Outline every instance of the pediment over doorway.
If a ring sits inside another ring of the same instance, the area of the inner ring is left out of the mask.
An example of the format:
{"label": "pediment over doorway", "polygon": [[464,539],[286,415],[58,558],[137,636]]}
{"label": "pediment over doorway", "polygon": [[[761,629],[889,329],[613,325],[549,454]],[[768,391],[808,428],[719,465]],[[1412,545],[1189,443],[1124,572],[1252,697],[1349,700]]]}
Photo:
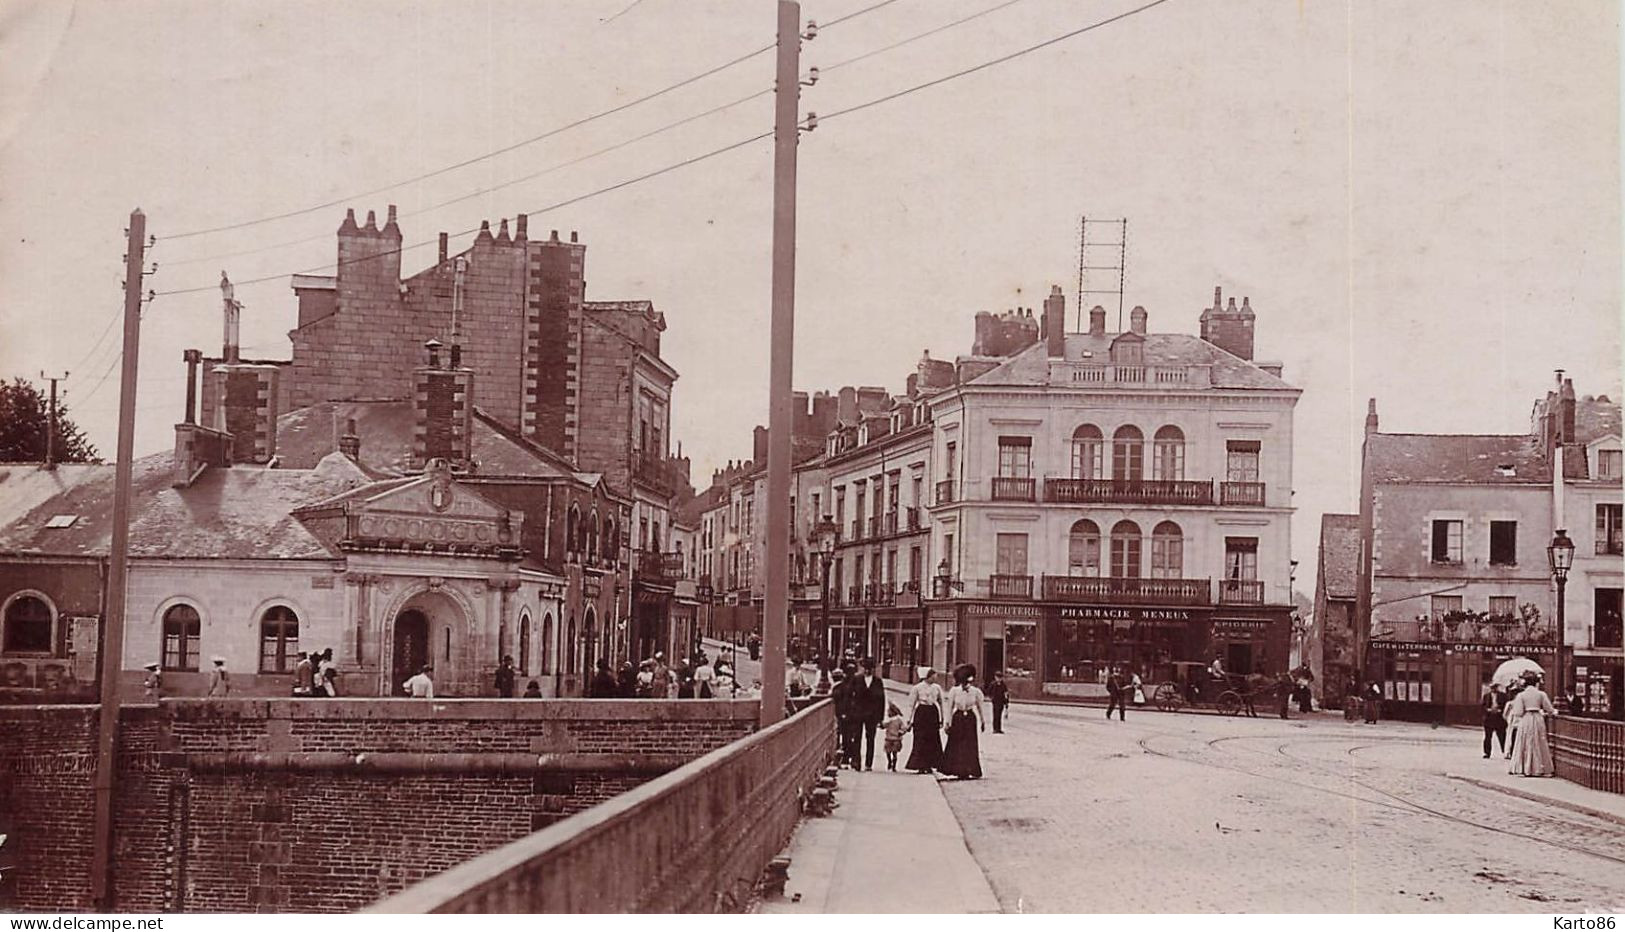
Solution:
{"label": "pediment over doorway", "polygon": [[408,480],[377,483],[301,511],[300,517],[343,551],[437,552],[519,559],[523,513],[497,504],[447,470],[432,468],[422,476]]}

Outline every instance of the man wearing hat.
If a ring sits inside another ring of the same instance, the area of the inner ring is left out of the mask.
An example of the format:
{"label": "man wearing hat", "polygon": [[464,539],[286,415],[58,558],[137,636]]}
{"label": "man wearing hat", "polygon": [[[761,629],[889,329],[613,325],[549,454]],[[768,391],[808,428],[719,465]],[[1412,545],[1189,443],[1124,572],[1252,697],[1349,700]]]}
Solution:
{"label": "man wearing hat", "polygon": [[223,656],[216,655],[212,659],[213,666],[209,674],[209,682],[207,696],[212,697],[226,697],[230,691],[229,673],[225,668],[225,660]]}
{"label": "man wearing hat", "polygon": [[301,650],[298,654],[298,660],[294,673],[293,695],[297,697],[308,697],[312,695],[314,683],[314,665],[308,652]]}
{"label": "man wearing hat", "polygon": [[162,682],[162,675],[159,662],[151,662],[144,665],[146,672],[144,684],[146,698],[156,701],[161,698]]}

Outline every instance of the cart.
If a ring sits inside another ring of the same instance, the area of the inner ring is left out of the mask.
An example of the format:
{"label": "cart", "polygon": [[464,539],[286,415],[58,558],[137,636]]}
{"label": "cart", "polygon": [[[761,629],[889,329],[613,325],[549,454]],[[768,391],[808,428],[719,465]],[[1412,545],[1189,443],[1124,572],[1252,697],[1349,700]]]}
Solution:
{"label": "cart", "polygon": [[1152,702],[1160,711],[1174,712],[1186,709],[1211,709],[1225,715],[1238,715],[1249,706],[1255,707],[1259,701],[1279,696],[1274,681],[1260,675],[1246,676],[1230,673],[1221,678],[1211,674],[1206,665],[1198,662],[1175,662],[1161,665],[1157,671],[1161,680],[1153,693]]}

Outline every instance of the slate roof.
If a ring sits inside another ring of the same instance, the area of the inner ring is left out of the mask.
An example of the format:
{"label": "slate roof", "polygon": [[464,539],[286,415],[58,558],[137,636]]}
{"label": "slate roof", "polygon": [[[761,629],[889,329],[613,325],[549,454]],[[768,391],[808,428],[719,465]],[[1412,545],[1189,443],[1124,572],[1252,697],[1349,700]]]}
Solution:
{"label": "slate roof", "polygon": [[1353,599],[1357,593],[1358,559],[1360,535],[1358,514],[1322,514],[1319,551],[1319,577],[1328,598]]}
{"label": "slate roof", "polygon": [[[1255,363],[1240,358],[1198,337],[1186,334],[1145,334],[1143,346],[1144,364],[1152,366],[1175,366],[1206,365],[1211,367],[1212,387],[1222,389],[1250,389],[1296,391],[1295,387],[1258,367]],[[972,385],[1041,385],[1049,383],[1049,359],[1044,341],[1040,341],[970,381]],[[1112,333],[1096,336],[1085,333],[1068,333],[1065,338],[1064,352],[1066,360],[1109,363],[1111,343],[1121,334]]]}
{"label": "slate roof", "polygon": [[[1543,458],[1536,438],[1526,435],[1466,435],[1373,433],[1366,438],[1366,456],[1374,480],[1380,482],[1436,482],[1516,485],[1551,482],[1551,468]],[[1501,466],[1512,466],[1512,475],[1502,474]]]}
{"label": "slate roof", "polygon": [[[411,401],[389,401],[381,402],[324,402],[290,412],[278,418],[277,453],[280,467],[305,470],[336,450],[348,419],[356,420],[356,434],[360,439],[360,463],[375,477],[396,476],[408,473],[416,417]],[[481,474],[559,476],[574,474],[567,460],[536,444],[510,435],[494,420],[476,408],[472,431],[472,453]]]}
{"label": "slate roof", "polygon": [[[330,553],[290,512],[369,483],[369,477],[343,456],[334,454],[307,470],[271,469],[241,466],[206,470],[191,487],[175,490],[169,452],[138,459],[132,465],[131,555],[144,557],[279,558],[326,557]],[[102,556],[110,553],[114,479],[113,465],[59,467],[57,479],[41,478],[37,466],[0,466],[0,488],[18,494],[0,494],[0,553]],[[51,516],[72,513],[80,518],[66,530],[45,527]],[[52,495],[38,492],[54,482],[59,486]]]}
{"label": "slate roof", "polygon": [[1583,445],[1608,436],[1622,436],[1621,404],[1610,401],[1604,396],[1593,398],[1589,396],[1576,402],[1576,441]]}

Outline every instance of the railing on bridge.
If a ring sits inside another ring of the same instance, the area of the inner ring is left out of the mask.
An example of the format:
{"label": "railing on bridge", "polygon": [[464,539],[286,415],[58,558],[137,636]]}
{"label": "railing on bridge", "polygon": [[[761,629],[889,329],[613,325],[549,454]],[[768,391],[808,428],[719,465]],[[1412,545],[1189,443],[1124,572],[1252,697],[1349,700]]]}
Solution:
{"label": "railing on bridge", "polygon": [[1551,741],[1555,770],[1558,777],[1596,790],[1625,794],[1625,722],[1578,717],[1557,716],[1553,721]]}
{"label": "railing on bridge", "polygon": [[743,908],[752,884],[788,841],[806,799],[835,750],[833,704],[823,700],[775,724],[601,804],[417,884],[368,908],[375,913],[599,913],[708,912]]}

